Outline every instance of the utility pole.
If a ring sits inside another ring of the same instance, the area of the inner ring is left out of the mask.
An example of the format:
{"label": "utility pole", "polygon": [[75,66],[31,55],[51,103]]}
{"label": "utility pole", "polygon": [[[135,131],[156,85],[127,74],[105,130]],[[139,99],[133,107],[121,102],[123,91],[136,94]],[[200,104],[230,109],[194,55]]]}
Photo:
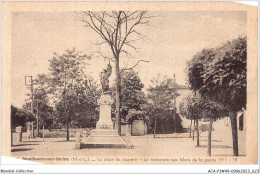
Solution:
{"label": "utility pole", "polygon": [[[31,111],[32,115],[34,115],[33,102],[34,104],[33,91],[33,76],[25,76],[25,86],[31,90]],[[32,121],[32,137],[34,137],[34,124]],[[30,79],[29,84],[27,80],[27,79],[29,78]]]}

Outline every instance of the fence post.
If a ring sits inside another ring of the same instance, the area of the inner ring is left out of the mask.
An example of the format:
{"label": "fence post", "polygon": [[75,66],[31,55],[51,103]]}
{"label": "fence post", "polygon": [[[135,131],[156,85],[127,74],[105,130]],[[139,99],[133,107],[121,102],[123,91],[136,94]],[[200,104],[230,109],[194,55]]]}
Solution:
{"label": "fence post", "polygon": [[80,149],[80,138],[81,134],[78,130],[78,132],[76,132],[76,142],[75,147],[76,149]]}

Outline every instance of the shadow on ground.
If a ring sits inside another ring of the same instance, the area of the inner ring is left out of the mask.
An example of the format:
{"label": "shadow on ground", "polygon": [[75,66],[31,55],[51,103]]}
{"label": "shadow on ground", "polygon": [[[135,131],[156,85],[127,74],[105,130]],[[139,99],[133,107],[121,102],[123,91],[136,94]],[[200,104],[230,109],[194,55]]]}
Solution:
{"label": "shadow on ground", "polygon": [[155,137],[155,139],[160,138],[174,138],[172,139],[177,138],[191,138],[189,137]]}
{"label": "shadow on ground", "polygon": [[31,143],[40,142],[44,142],[42,141],[22,141],[22,142],[27,143]]}
{"label": "shadow on ground", "polygon": [[[222,149],[229,148],[233,148],[227,145],[212,145],[211,148],[218,148]],[[199,146],[195,146],[198,148],[207,148],[207,145],[201,145]]]}
{"label": "shadow on ground", "polygon": [[[223,142],[220,140],[211,140],[211,142]],[[207,142],[209,140],[199,140],[202,141],[206,141]]]}
{"label": "shadow on ground", "polygon": [[32,145],[40,145],[38,144],[21,144],[17,145],[13,145],[12,147],[25,146],[26,146],[29,145],[27,146]]}
{"label": "shadow on ground", "polygon": [[52,142],[76,142],[76,140],[68,140],[70,141],[64,140],[59,140],[55,141]]}
{"label": "shadow on ground", "polygon": [[29,151],[34,149],[32,148],[23,148],[19,149],[12,149],[11,152],[16,152],[25,151]]}
{"label": "shadow on ground", "polygon": [[[220,156],[233,157],[235,158],[237,156],[223,154],[220,154],[216,155],[213,156]],[[238,157],[246,157],[246,155],[242,154],[244,155],[240,154],[239,155]]]}

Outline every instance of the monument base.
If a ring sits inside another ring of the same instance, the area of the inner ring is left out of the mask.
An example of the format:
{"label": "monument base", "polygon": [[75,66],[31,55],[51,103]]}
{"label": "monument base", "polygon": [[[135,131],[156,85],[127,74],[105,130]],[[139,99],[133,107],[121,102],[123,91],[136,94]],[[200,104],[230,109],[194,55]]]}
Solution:
{"label": "monument base", "polygon": [[100,129],[113,130],[113,124],[111,120],[109,124],[109,122],[104,122],[98,121],[96,125],[96,129]]}
{"label": "monument base", "polygon": [[111,106],[113,102],[109,93],[103,93],[98,101],[99,106],[100,104],[99,120],[97,124],[96,125],[96,129],[92,130],[91,131],[89,136],[85,138],[84,137],[80,143],[80,148],[84,148],[107,147],[111,147],[124,148],[128,147],[127,142],[122,137],[118,135],[118,131],[117,130],[113,130],[113,123],[111,119]]}
{"label": "monument base", "polygon": [[82,140],[80,144],[80,148],[119,148],[125,148],[127,147],[127,143],[123,138],[118,135],[118,131],[116,130],[98,129],[93,129],[95,130],[91,130],[91,132],[89,136],[83,139]]}

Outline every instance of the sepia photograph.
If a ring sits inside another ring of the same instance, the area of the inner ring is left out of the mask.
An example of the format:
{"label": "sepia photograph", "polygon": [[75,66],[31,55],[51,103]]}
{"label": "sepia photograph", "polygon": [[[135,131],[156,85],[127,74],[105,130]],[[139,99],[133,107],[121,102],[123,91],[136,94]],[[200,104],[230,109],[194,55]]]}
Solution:
{"label": "sepia photograph", "polygon": [[9,25],[7,41],[8,53],[2,54],[2,72],[2,143],[6,145],[2,152],[13,158],[46,164],[258,164],[258,147],[257,74],[258,69],[257,8],[233,2],[193,2],[181,3],[173,2],[163,3],[149,2],[146,7],[142,2],[83,2],[46,2],[38,3],[12,2],[2,5],[10,13],[2,22]]}

